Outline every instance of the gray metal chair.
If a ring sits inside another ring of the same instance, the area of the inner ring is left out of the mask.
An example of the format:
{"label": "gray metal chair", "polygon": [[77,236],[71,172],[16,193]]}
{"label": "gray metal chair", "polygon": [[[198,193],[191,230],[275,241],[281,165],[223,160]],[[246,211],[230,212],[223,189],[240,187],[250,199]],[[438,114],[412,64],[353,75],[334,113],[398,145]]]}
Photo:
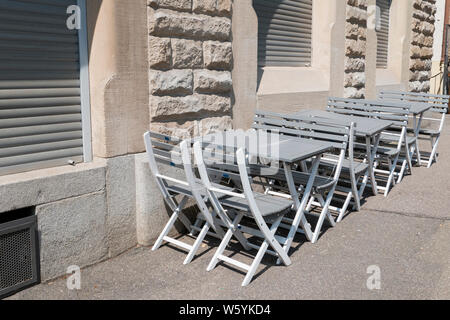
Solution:
{"label": "gray metal chair", "polygon": [[[249,180],[249,176],[247,159],[244,149],[239,149],[236,153],[236,159],[243,188],[243,193],[226,190],[220,186],[216,186],[211,183],[207,165],[203,154],[204,150],[203,146],[201,142],[194,143],[194,151],[197,167],[203,183],[208,191],[209,198],[217,214],[221,219],[226,228],[228,229],[222,241],[208,266],[207,271],[213,270],[220,261],[230,264],[247,272],[241,286],[247,286],[251,281],[264,255],[268,253],[277,257],[286,265],[290,265],[291,261],[279,241],[285,238],[280,238],[275,235],[285,213],[291,210],[293,202],[289,200],[277,197],[259,193],[253,191]],[[234,235],[246,250],[253,248],[258,250],[251,265],[248,265],[230,257],[224,255],[224,251],[229,243]],[[251,235],[255,235],[263,239],[262,245],[253,244],[242,238],[242,232],[250,231],[250,228],[246,228],[240,224],[244,217],[253,220],[260,232],[249,232]],[[226,197],[220,197],[221,194]],[[273,249],[269,250],[269,246]]]}
{"label": "gray metal chair", "polygon": [[429,158],[426,162],[429,169],[433,162],[437,161],[437,152],[440,138],[444,125],[449,103],[450,96],[446,95],[438,95],[423,93],[417,93],[401,91],[381,91],[378,98],[385,100],[389,100],[405,102],[419,102],[432,104],[432,108],[430,110],[431,115],[423,119],[431,122],[433,128],[420,129],[419,133],[421,137],[429,139],[431,144],[431,150]]}
{"label": "gray metal chair", "polygon": [[[154,245],[152,251],[156,250],[162,245],[164,241],[188,251],[184,264],[190,263],[194,257],[205,237],[208,234],[221,238],[224,234],[223,230],[219,227],[209,210],[205,202],[207,199],[206,190],[200,180],[194,178],[190,160],[182,156],[180,147],[178,145],[181,141],[180,139],[159,134],[155,132],[148,132],[144,134],[144,139],[148,157],[151,172],[160,191],[166,203],[173,212]],[[191,245],[168,236],[168,234],[178,219],[190,233],[192,235],[199,231],[199,233],[193,245]],[[199,213],[203,218],[204,223],[203,227],[199,228],[199,223],[200,219],[197,219],[196,224],[192,225],[190,220],[184,215],[183,210],[187,203],[189,198],[194,198],[199,208]],[[173,177],[161,173],[158,167],[158,163],[167,167],[177,168],[184,171],[190,183],[179,176]],[[177,201],[176,196],[181,196],[181,201]],[[212,226],[214,232],[209,231]]]}

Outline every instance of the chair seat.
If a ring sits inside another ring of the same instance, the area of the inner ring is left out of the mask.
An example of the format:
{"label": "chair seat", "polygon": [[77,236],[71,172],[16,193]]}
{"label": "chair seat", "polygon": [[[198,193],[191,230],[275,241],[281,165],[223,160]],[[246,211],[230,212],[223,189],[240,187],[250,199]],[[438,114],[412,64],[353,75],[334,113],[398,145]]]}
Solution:
{"label": "chair seat", "polygon": [[[293,206],[293,201],[279,197],[277,197],[260,193],[254,193],[255,200],[260,211],[263,217],[268,217],[273,215],[277,215],[286,213]],[[250,208],[247,199],[243,199],[238,197],[226,197],[221,199],[221,204],[226,207],[242,211],[246,214],[245,215],[250,217],[252,216]]]}
{"label": "chair seat", "polygon": [[[388,142],[394,142],[398,143],[399,139],[399,136],[395,136],[387,134],[382,134],[381,137],[381,141]],[[416,137],[414,136],[407,136],[407,142],[410,146],[412,144],[416,141]]]}
{"label": "chair seat", "polygon": [[[171,195],[175,195],[179,194],[184,195],[191,197],[193,196],[191,190],[191,188],[180,184],[178,184],[168,185],[167,190],[173,194]],[[206,188],[204,186],[201,180],[200,179],[196,179],[196,189],[199,190],[201,196],[207,196]],[[221,189],[225,189],[229,191],[233,191],[235,189],[213,183],[211,184]],[[218,195],[219,198],[224,197],[224,195]]]}
{"label": "chair seat", "polygon": [[420,134],[432,136],[438,136],[440,134],[439,131],[440,130],[426,129],[421,129],[420,132]]}
{"label": "chair seat", "polygon": [[[389,157],[391,157],[395,156],[398,152],[396,147],[378,146],[377,150],[377,154]],[[356,147],[359,149],[364,150],[366,149],[366,145],[361,143],[355,143],[355,147]]]}
{"label": "chair seat", "polygon": [[[333,168],[337,165],[338,157],[339,156],[328,154],[326,154],[322,159],[320,165],[323,166],[323,165],[328,166]],[[365,173],[368,167],[368,164],[367,164],[360,162],[353,161],[354,171],[355,175],[359,175]],[[350,172],[350,160],[348,159],[344,159],[343,162],[342,169],[342,173],[345,174],[349,174]]]}

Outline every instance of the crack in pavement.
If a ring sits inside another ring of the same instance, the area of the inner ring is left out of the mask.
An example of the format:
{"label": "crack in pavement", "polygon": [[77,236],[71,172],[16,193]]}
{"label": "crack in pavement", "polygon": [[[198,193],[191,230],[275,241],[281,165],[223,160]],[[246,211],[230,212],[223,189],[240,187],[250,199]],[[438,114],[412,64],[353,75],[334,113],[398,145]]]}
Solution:
{"label": "crack in pavement", "polygon": [[397,211],[383,210],[376,209],[364,208],[365,211],[377,212],[384,213],[399,215],[412,218],[418,218],[436,220],[445,222],[446,221],[450,221],[450,217],[446,217],[440,218],[436,217],[432,217],[420,214],[414,213],[409,214],[407,213]]}

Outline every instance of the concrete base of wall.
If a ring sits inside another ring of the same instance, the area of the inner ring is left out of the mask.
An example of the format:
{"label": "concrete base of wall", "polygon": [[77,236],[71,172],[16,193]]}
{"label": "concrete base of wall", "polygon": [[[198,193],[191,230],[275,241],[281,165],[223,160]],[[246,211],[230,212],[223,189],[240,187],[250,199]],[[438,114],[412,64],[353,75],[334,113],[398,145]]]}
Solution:
{"label": "concrete base of wall", "polygon": [[45,281],[64,275],[68,267],[74,265],[85,267],[115,256],[139,244],[151,246],[170,216],[150,173],[144,154],[135,154],[103,160],[98,158],[92,163],[79,165],[75,167],[66,166],[0,177],[0,213],[27,207],[35,207],[38,223],[41,257],[41,279]]}

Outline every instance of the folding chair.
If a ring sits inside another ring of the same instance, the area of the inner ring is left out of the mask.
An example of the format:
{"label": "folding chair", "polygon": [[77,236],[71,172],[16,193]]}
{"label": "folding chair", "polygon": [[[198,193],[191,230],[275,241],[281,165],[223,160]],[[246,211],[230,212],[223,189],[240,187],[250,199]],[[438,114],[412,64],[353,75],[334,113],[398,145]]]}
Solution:
{"label": "folding chair", "polygon": [[[417,143],[415,137],[407,136],[407,128],[409,112],[408,107],[404,105],[381,101],[375,101],[360,99],[333,98],[328,101],[327,111],[339,114],[363,117],[382,120],[387,120],[393,123],[393,125],[401,129],[400,134],[398,131],[384,130],[375,143],[377,148],[378,163],[376,163],[374,171],[389,175],[385,187],[378,185],[378,189],[384,191],[384,196],[387,197],[391,188],[396,184],[395,176],[398,176],[398,183],[402,180],[406,167],[412,168],[411,153],[410,145]],[[406,157],[403,161],[399,172],[396,171],[401,152],[404,147]],[[388,166],[388,170],[384,170],[376,168],[380,160],[385,160]],[[363,143],[355,143],[355,147],[361,149],[367,148]],[[364,182],[359,190],[361,194],[366,185]],[[366,177],[364,181],[367,181]]]}
{"label": "folding chair", "polygon": [[[247,286],[251,281],[265,253],[271,254],[277,257],[287,266],[291,264],[291,260],[280,244],[279,239],[275,234],[285,213],[291,209],[293,202],[289,200],[259,193],[253,192],[249,179],[248,166],[244,150],[240,149],[236,152],[236,159],[239,171],[239,175],[243,188],[243,193],[239,193],[227,190],[221,187],[214,186],[211,182],[203,153],[202,142],[196,142],[194,145],[194,151],[197,167],[203,183],[206,186],[210,200],[218,215],[228,230],[208,266],[207,271],[213,270],[220,261],[233,265],[233,266],[246,271],[246,275],[241,286]],[[245,250],[252,248],[257,249],[258,251],[251,265],[246,264],[230,257],[225,256],[223,253],[233,236],[241,243]],[[251,243],[244,238],[242,232],[247,232],[251,228],[246,228],[240,224],[244,217],[253,220],[257,227],[259,232],[253,232],[249,233],[263,239],[263,243],[259,245]],[[227,197],[221,198],[217,195],[224,195]],[[269,246],[274,250],[269,250]]]}
{"label": "folding chair", "polygon": [[[173,212],[169,220],[153,246],[152,251],[156,250],[162,245],[164,241],[188,251],[184,264],[190,263],[194,257],[204,239],[207,234],[221,238],[224,234],[223,230],[218,226],[210,212],[205,202],[207,199],[206,190],[199,179],[194,178],[189,155],[182,155],[180,148],[176,145],[182,141],[177,138],[163,135],[153,132],[146,132],[144,138],[151,172],[155,179],[157,185],[163,196],[166,203]],[[199,233],[193,245],[188,244],[168,236],[169,233],[178,219],[193,236],[197,230]],[[187,203],[190,198],[194,198],[200,210],[199,214],[203,217],[205,222],[202,228],[199,228],[199,218],[193,226],[190,221],[182,212]],[[174,178],[160,173],[157,163],[170,167],[184,169],[187,178],[190,182],[182,180],[178,177]],[[177,201],[176,196],[182,196],[181,201]],[[215,232],[209,232],[211,226]]]}
{"label": "folding chair", "polygon": [[[418,93],[399,91],[382,91],[379,95],[380,99],[396,100],[406,102],[419,102],[432,104],[432,108],[430,110],[431,116],[423,119],[429,121],[433,124],[432,128],[420,129],[419,133],[421,137],[430,140],[431,146],[431,152],[427,162],[427,168],[430,168],[433,162],[437,160],[438,155],[437,151],[441,133],[443,129],[448,107],[450,96],[446,95],[437,95],[422,93]],[[436,117],[432,116],[436,115]]]}
{"label": "folding chair", "polygon": [[[333,120],[303,116],[280,114],[269,112],[257,111],[254,120],[253,128],[295,137],[327,142],[333,145],[337,151],[336,155],[329,154],[319,165],[319,170],[330,172],[330,176],[316,176],[314,183],[312,196],[305,210],[311,214],[310,210],[313,204],[322,207],[316,227],[311,239],[312,243],[316,242],[322,230],[324,220],[326,217],[331,226],[335,226],[335,221],[328,210],[335,209],[331,205],[332,200],[340,178],[343,165],[347,163],[349,172],[355,172],[354,167],[354,162],[348,159],[353,159],[354,124],[350,122],[341,122]],[[351,175],[352,182],[352,188],[348,189],[340,188],[340,190],[346,192],[343,207],[336,210],[339,214],[337,220],[341,221],[353,196],[358,207],[360,206],[359,197],[356,187],[355,175]],[[295,185],[302,187],[306,185],[309,179],[307,164],[303,163],[301,166],[302,172],[296,171],[292,171],[293,181]],[[265,177],[277,181],[286,181],[286,175],[282,169],[278,174]],[[346,154],[348,148],[350,156],[346,160]],[[272,182],[271,188],[277,188]],[[266,191],[273,194],[272,190]]]}

